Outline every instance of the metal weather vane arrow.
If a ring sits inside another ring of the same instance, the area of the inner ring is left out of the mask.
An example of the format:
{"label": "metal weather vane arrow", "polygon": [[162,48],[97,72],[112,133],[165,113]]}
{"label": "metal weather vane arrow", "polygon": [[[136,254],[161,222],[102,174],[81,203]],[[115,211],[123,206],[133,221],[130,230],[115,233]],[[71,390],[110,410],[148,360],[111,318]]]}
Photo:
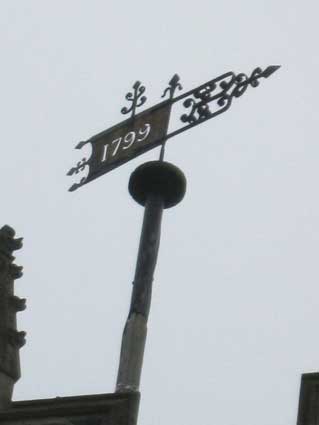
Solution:
{"label": "metal weather vane arrow", "polygon": [[[74,183],[68,191],[73,191],[134,158],[152,149],[162,145],[160,160],[163,160],[165,144],[167,140],[220,114],[227,111],[230,107],[234,98],[238,98],[244,94],[249,87],[256,88],[260,83],[260,78],[268,78],[281,66],[269,66],[265,69],[255,68],[249,77],[243,73],[228,72],[174,98],[176,90],[182,90],[179,77],[176,73],[170,81],[161,98],[169,96],[167,99],[136,115],[136,110],[146,102],[145,88],[138,80],[133,86],[134,91],[127,93],[126,98],[132,104],[128,107],[123,107],[121,113],[126,114],[131,113],[131,117],[83,142],[77,144],[76,149],[80,149],[87,144],[91,144],[92,152],[90,158],[84,158],[68,171],[67,175],[71,176],[85,170],[88,165],[89,169],[87,176],[82,178],[79,183]],[[174,106],[181,102],[186,111],[180,117],[179,126],[168,132],[171,113]]]}

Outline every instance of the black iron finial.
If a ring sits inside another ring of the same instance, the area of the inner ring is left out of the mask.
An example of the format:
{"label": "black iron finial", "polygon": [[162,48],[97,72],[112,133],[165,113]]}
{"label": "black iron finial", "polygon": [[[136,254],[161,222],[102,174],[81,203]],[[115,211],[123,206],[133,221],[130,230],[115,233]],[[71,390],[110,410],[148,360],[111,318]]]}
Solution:
{"label": "black iron finial", "polygon": [[[174,74],[174,75],[169,82],[169,86],[165,89],[162,96],[160,97],[164,98],[168,93],[169,95],[169,99],[171,102],[173,98],[176,90],[182,90],[183,88],[179,81],[180,81],[180,78],[178,74]],[[166,139],[164,139],[162,143],[161,149],[160,152],[159,160],[162,161],[164,160],[165,150]],[[167,134],[168,127],[166,128],[166,132]]]}
{"label": "black iron finial", "polygon": [[140,107],[141,106],[146,102],[147,98],[143,94],[145,91],[145,86],[142,85],[140,81],[136,81],[134,85],[133,86],[134,92],[128,92],[125,97],[128,101],[132,102],[131,106],[129,107],[123,107],[121,110],[122,114],[127,114],[131,112],[132,112],[131,117],[135,117],[136,108]]}
{"label": "black iron finial", "polygon": [[273,66],[269,66],[263,71],[262,76],[266,78],[268,78],[270,76],[282,66],[278,65],[271,65]]}
{"label": "black iron finial", "polygon": [[183,88],[179,81],[180,81],[180,78],[178,74],[174,74],[174,75],[169,82],[169,86],[165,89],[163,95],[160,97],[164,98],[168,92],[169,94],[169,99],[172,99],[174,96],[175,92],[177,89],[182,90]]}

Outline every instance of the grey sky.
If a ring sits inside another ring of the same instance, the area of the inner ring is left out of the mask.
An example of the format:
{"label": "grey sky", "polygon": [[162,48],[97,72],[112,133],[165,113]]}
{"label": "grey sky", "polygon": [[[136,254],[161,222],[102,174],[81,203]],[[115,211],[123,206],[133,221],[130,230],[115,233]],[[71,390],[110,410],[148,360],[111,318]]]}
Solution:
{"label": "grey sky", "polygon": [[24,277],[16,283],[16,294],[28,298],[28,310],[19,315],[19,329],[28,331],[27,346],[21,351],[23,375],[15,390],[15,400],[108,392],[114,391],[122,330],[127,314],[143,210],[131,200],[126,190],[130,173],[143,161],[158,158],[154,150],[71,194],[67,190],[72,181],[64,175],[80,156],[73,146],[121,120],[120,108],[125,104],[124,96],[137,78],[147,86],[148,107],[157,102],[170,77],[177,71],[186,90],[228,71],[251,73],[254,67],[281,64],[282,68],[255,90],[251,89],[226,113],[168,142],[166,159],[178,165],[189,179],[185,201],[164,214],[161,248],[156,275],[141,388],[142,396],[139,421],[141,425],[243,424],[284,425],[295,424],[300,373],[319,370],[318,310],[318,165],[317,108],[319,59],[318,54],[318,3],[280,0],[198,1],[163,0],[159,2],[148,1],[2,0],[0,6],[0,28],[1,64],[0,94],[2,165],[0,171],[2,186],[1,224],[11,224],[25,240],[24,247],[17,255],[17,263],[25,267]]}

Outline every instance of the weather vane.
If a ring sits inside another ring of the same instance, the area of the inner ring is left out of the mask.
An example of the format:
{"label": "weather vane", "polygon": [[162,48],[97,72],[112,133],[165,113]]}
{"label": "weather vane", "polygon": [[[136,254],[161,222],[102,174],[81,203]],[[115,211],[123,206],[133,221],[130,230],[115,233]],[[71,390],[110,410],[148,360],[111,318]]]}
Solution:
{"label": "weather vane", "polygon": [[[275,72],[281,66],[269,66],[265,69],[257,68],[248,76],[243,73],[228,72],[176,97],[175,92],[182,90],[179,77],[176,73],[170,81],[162,96],[164,100],[148,109],[136,114],[137,109],[144,105],[147,99],[145,95],[145,88],[138,80],[133,86],[133,91],[126,94],[126,98],[130,103],[128,107],[126,106],[121,109],[122,114],[132,114],[129,118],[110,128],[88,139],[77,144],[76,149],[80,149],[87,144],[91,144],[92,150],[91,158],[84,158],[68,171],[67,175],[72,176],[89,168],[87,176],[81,178],[79,183],[74,183],[69,190],[73,191],[106,173],[120,166],[130,160],[154,148],[162,146],[159,160],[163,160],[166,141],[171,138],[228,110],[232,103],[233,99],[242,96],[249,86],[254,88],[258,86],[261,78],[267,78]],[[179,118],[179,124],[168,133],[170,118],[175,109],[181,102],[185,112]]]}
{"label": "weather vane", "polygon": [[[14,239],[14,231],[7,226],[0,230],[0,423],[11,425],[49,423],[79,425],[85,424],[108,425],[136,425],[137,421],[140,395],[140,383],[147,332],[147,324],[151,305],[153,278],[157,261],[160,242],[162,217],[164,209],[173,207],[182,201],[186,191],[186,177],[178,167],[164,160],[166,142],[173,137],[214,117],[228,110],[234,99],[242,96],[249,87],[258,87],[261,78],[267,78],[277,70],[279,66],[269,66],[264,70],[257,68],[248,76],[242,73],[228,72],[183,94],[179,76],[175,74],[164,91],[161,102],[139,113],[139,109],[146,103],[145,88],[138,80],[130,92],[125,95],[129,105],[123,106],[121,112],[128,118],[120,123],[78,144],[75,148],[80,149],[86,145],[91,145],[92,151],[91,156],[80,161],[67,174],[73,176],[88,170],[88,174],[70,187],[71,192],[134,158],[154,148],[161,146],[159,159],[142,164],[131,174],[128,187],[130,194],[136,202],[144,207],[144,215],[133,283],[130,307],[123,332],[117,378],[114,393],[17,402],[12,402],[11,397],[14,384],[20,376],[19,361],[19,349],[24,343],[24,332],[16,331],[16,312],[25,309],[25,301],[15,296],[13,292],[14,280],[21,275],[21,269],[12,264],[13,259],[12,250],[20,248],[21,239]],[[172,126],[169,120],[175,115]]]}
{"label": "weather vane", "polygon": [[[88,174],[68,189],[72,191],[153,148],[161,146],[159,160],[151,161],[142,164],[131,174],[128,187],[130,194],[136,202],[144,207],[144,216],[138,252],[129,312],[123,332],[119,365],[115,393],[139,394],[139,389],[147,331],[147,324],[151,303],[153,278],[157,260],[160,242],[162,216],[164,209],[173,207],[182,201],[186,191],[186,178],[182,171],[173,164],[164,161],[165,145],[169,139],[218,115],[228,110],[234,99],[243,95],[249,87],[258,87],[260,78],[269,78],[280,66],[269,66],[264,70],[257,68],[248,76],[242,73],[236,74],[232,72],[226,73],[182,94],[178,92],[182,90],[179,76],[175,73],[162,95],[163,101],[137,114],[138,108],[146,103],[145,88],[138,80],[133,86],[133,90],[126,95],[129,105],[122,108],[122,114],[131,114],[128,119],[78,144],[75,148],[80,149],[87,144],[91,144],[92,152],[90,159],[85,158],[69,171],[69,175],[77,174],[89,167]],[[173,129],[169,128],[171,115],[175,114],[174,123],[178,122]],[[137,420],[137,410],[135,410],[134,422]]]}
{"label": "weather vane", "polygon": [[[120,111],[129,118],[79,144],[75,148],[80,149],[85,145],[91,145],[92,153],[89,159],[84,158],[67,173],[71,176],[82,172],[88,168],[88,175],[70,187],[72,191],[153,148],[161,146],[159,160],[147,162],[141,165],[130,175],[129,192],[135,201],[144,207],[144,215],[129,311],[123,332],[115,393],[98,394],[35,400],[12,401],[13,386],[20,376],[19,350],[25,342],[25,333],[17,331],[16,313],[25,309],[25,300],[14,295],[14,280],[22,276],[21,268],[13,264],[14,259],[13,252],[22,246],[22,238],[15,238],[15,231],[7,225],[0,229],[0,423],[6,425],[68,424],[73,425],[93,424],[98,425],[137,425],[140,394],[139,389],[147,331],[147,324],[151,304],[153,277],[156,265],[160,242],[162,214],[164,209],[173,207],[183,200],[186,190],[186,179],[182,171],[174,165],[164,160],[165,144],[171,138],[228,110],[233,100],[244,94],[248,87],[258,87],[260,78],[269,78],[280,66],[270,66],[263,70],[257,67],[250,76],[229,72],[183,94],[178,93],[182,88],[178,74],[174,75],[163,93],[161,102],[141,112],[136,111],[146,103],[145,88],[138,80],[133,86],[133,90],[126,95],[127,105]],[[318,392],[319,374],[305,374],[302,379],[298,418],[298,425],[308,425],[317,423],[318,411]],[[178,115],[174,118],[175,127],[171,130],[170,119],[172,114]]]}

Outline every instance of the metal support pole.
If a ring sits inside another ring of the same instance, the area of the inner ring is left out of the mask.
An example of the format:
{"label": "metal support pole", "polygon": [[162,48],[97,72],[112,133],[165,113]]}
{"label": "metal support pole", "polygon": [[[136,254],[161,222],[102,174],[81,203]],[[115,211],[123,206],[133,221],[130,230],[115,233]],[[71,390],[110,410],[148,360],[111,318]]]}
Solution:
{"label": "metal support pole", "polygon": [[153,277],[157,260],[160,240],[161,223],[163,208],[163,200],[158,196],[151,195],[147,200],[145,206],[144,217],[140,241],[132,294],[130,310],[123,334],[119,368],[116,389],[116,391],[138,391],[140,381],[147,330],[147,321],[150,309]]}
{"label": "metal support pole", "polygon": [[163,209],[173,207],[183,199],[186,188],[186,180],[184,175],[178,168],[171,164],[163,161],[153,161],[142,165],[132,173],[129,184],[129,191],[136,202],[145,207],[143,223],[138,254],[129,314],[123,332],[119,367],[116,388],[116,392],[138,391],[140,382],[147,331],[147,321],[150,309],[153,277],[157,260],[160,240],[161,224]]}

